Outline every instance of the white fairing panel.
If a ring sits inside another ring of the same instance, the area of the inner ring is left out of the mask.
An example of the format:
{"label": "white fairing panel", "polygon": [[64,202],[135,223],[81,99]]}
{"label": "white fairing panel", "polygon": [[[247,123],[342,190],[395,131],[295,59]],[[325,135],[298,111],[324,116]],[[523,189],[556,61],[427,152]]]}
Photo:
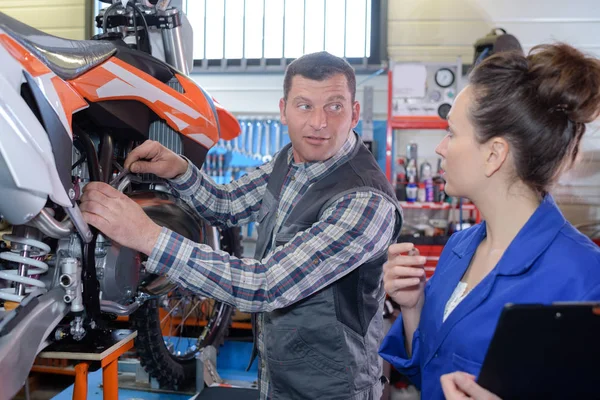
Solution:
{"label": "white fairing panel", "polygon": [[24,82],[23,67],[0,45],[0,214],[12,224],[23,224],[38,214],[47,201],[48,195],[57,204],[67,207],[73,206],[62,184],[55,166],[54,157],[48,135],[20,94],[20,86]]}

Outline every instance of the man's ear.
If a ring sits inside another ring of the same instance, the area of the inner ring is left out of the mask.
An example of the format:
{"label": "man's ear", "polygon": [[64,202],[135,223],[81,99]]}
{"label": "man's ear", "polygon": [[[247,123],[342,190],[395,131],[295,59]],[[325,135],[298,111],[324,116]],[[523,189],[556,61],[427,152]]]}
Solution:
{"label": "man's ear", "polygon": [[503,138],[499,137],[495,137],[486,142],[486,157],[484,171],[487,177],[491,176],[499,170],[507,160],[509,151],[509,143]]}
{"label": "man's ear", "polygon": [[287,125],[287,120],[285,116],[286,102],[284,98],[281,98],[279,102],[280,116],[280,120],[283,125]]}
{"label": "man's ear", "polygon": [[352,128],[355,128],[357,125],[359,121],[360,117],[360,104],[358,101],[354,101],[354,102],[352,106]]}

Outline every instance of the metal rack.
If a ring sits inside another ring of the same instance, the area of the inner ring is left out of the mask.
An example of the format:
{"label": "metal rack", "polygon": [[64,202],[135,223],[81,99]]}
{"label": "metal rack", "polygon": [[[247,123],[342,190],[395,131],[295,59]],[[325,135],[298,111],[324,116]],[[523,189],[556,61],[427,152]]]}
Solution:
{"label": "metal rack", "polygon": [[[391,61],[388,71],[388,108],[386,138],[385,144],[386,148],[385,173],[389,181],[393,183],[394,175],[393,167],[394,157],[394,131],[399,130],[445,130],[448,126],[447,120],[439,116],[441,104],[454,98],[459,87],[462,74],[462,65],[459,58],[453,67],[454,82],[449,86],[436,86],[431,76],[431,70],[449,69],[448,64],[434,63],[427,65],[428,70],[426,78],[426,95],[421,102],[414,107],[418,110],[429,108],[429,110],[418,115],[419,110],[415,112],[417,115],[405,115],[409,113],[398,112],[398,102],[405,101],[404,106],[410,106],[419,100],[410,99],[406,100],[395,98],[394,77],[395,64]],[[400,202],[401,207],[409,213],[424,212],[428,213],[428,217],[435,215],[450,219],[450,212],[458,212],[462,221],[462,212],[475,213],[475,222],[480,222],[481,217],[477,208],[472,204],[465,204],[460,200],[454,204],[443,202]],[[446,236],[428,238],[416,242],[416,246],[422,256],[426,257],[425,269],[427,278],[432,277],[444,246]],[[443,95],[439,97],[430,96],[435,90],[442,91]],[[437,109],[438,113],[433,113],[431,109]]]}

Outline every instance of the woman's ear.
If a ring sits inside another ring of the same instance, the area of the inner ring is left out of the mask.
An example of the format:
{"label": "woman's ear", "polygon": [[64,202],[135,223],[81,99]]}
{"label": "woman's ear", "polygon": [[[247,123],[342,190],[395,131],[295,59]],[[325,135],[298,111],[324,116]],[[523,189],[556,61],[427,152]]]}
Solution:
{"label": "woman's ear", "polygon": [[487,177],[491,177],[495,173],[503,166],[506,161],[508,157],[509,149],[509,143],[503,138],[499,137],[495,137],[490,139],[486,145],[486,150],[485,173]]}

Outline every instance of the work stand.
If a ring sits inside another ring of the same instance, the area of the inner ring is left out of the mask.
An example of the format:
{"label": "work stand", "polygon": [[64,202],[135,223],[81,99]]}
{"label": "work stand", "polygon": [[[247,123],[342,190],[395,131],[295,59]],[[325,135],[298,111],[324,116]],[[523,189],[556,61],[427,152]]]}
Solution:
{"label": "work stand", "polygon": [[[50,346],[38,355],[38,359],[32,368],[32,372],[50,373],[74,376],[75,380],[73,392],[73,400],[87,400],[88,388],[88,372],[92,363],[99,363],[102,370],[103,400],[118,400],[118,360],[120,356],[134,347],[134,339],[137,335],[137,331],[121,330],[114,330],[103,337],[95,338],[91,347],[89,343],[63,343],[59,342]],[[53,360],[69,360],[74,361],[75,365],[65,366],[54,366]]]}

